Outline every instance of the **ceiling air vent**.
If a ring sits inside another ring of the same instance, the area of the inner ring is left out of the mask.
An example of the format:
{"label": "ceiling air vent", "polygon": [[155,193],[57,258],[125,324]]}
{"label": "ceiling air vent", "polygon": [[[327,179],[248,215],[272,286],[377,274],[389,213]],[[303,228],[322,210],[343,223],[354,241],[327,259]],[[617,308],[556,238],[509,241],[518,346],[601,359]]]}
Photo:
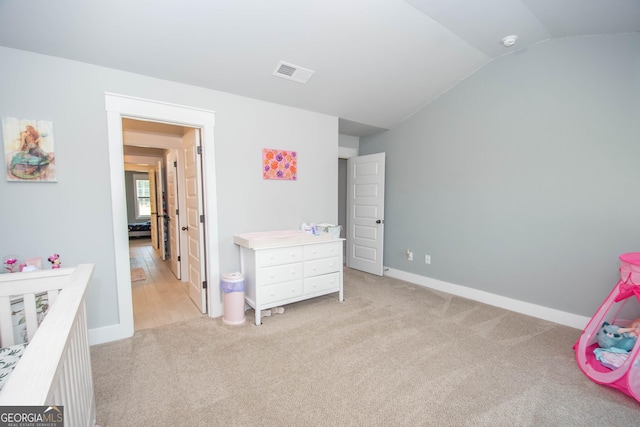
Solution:
{"label": "ceiling air vent", "polygon": [[314,72],[314,71],[301,67],[282,61],[281,60],[273,73],[273,75],[283,78],[301,83],[306,83],[310,79]]}

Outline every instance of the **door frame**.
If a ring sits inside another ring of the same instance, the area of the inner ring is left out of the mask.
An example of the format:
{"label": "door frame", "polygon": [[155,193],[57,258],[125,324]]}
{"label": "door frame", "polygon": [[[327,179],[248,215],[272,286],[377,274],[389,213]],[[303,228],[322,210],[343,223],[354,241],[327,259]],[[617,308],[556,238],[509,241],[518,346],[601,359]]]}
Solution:
{"label": "door frame", "polygon": [[[111,341],[133,336],[134,328],[126,208],[122,123],[122,118],[129,118],[182,125],[201,129],[202,133],[203,169],[202,180],[207,231],[204,243],[207,249],[206,267],[210,278],[219,277],[219,262],[216,176],[214,142],[215,112],[209,110],[105,92],[105,105],[107,116],[107,127],[109,156],[115,263],[119,318],[118,324],[100,329],[96,333],[95,342]],[[211,292],[212,284],[209,284],[208,301],[208,316],[217,317],[222,316],[222,304],[220,292]]]}

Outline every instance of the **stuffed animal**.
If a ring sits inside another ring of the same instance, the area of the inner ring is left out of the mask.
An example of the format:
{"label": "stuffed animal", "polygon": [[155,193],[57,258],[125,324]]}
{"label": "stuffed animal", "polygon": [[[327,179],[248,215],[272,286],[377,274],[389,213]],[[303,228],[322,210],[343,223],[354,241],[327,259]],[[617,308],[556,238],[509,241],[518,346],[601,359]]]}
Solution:
{"label": "stuffed animal", "polygon": [[48,258],[48,261],[52,263],[52,269],[56,269],[60,268],[61,264],[61,259],[60,261],[59,254],[54,254]]}
{"label": "stuffed animal", "polygon": [[631,336],[626,332],[619,333],[619,326],[613,325],[608,322],[604,322],[597,334],[597,339],[598,345],[602,348],[610,348],[614,347],[622,350],[629,351],[633,348],[636,340],[636,336]]}

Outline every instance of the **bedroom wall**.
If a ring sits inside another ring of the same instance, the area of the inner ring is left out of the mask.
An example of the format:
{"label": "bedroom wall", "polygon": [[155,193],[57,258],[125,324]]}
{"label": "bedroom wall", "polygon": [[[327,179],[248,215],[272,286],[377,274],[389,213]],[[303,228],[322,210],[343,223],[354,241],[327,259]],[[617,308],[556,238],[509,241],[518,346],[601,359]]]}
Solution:
{"label": "bedroom wall", "polygon": [[[0,47],[0,115],[4,116],[50,120],[54,126],[58,183],[9,183],[2,177],[0,184],[2,226],[0,230],[0,255],[11,254],[46,257],[55,251],[61,255],[63,266],[71,266],[81,263],[95,263],[96,267],[87,298],[89,329],[118,324],[118,317],[112,230],[105,91],[216,111],[215,141],[220,267],[222,272],[239,270],[239,251],[232,241],[232,234],[251,231],[297,228],[301,222],[337,222],[338,148],[338,118],[220,92],[43,55]],[[261,148],[297,150],[299,154],[299,178],[297,182],[263,181],[261,173]],[[290,90],[300,90],[301,86],[292,82]]]}
{"label": "bedroom wall", "polygon": [[[618,254],[640,250],[640,199],[638,189],[640,170],[640,34],[625,35],[567,38],[541,43],[494,60],[396,128],[379,135],[360,139],[360,154],[386,152],[386,172],[385,265],[390,268],[590,318],[618,280]],[[413,249],[415,262],[406,261],[406,248]],[[424,254],[431,254],[432,265],[424,264]]]}

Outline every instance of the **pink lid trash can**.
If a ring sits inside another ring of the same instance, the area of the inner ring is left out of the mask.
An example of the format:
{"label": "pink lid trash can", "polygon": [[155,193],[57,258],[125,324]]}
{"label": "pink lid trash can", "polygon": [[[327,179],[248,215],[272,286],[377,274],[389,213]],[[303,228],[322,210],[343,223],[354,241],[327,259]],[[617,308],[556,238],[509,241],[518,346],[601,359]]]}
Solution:
{"label": "pink lid trash can", "polygon": [[233,273],[228,273],[223,275],[220,282],[220,287],[223,292],[223,314],[222,321],[228,325],[239,325],[245,323],[244,278],[243,274],[238,272]]}

